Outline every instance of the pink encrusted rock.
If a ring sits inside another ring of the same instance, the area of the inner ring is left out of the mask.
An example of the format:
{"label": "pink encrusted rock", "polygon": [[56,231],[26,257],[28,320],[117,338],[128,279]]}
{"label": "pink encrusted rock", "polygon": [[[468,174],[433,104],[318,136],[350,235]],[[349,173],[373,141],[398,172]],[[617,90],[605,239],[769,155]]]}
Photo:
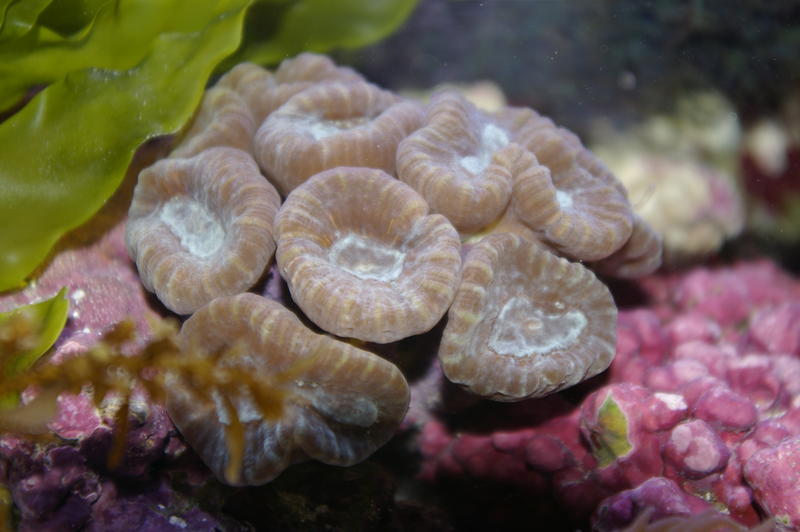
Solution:
{"label": "pink encrusted rock", "polygon": [[677,304],[684,310],[692,310],[703,313],[723,325],[727,326],[743,320],[747,317],[751,309],[748,303],[748,289],[734,273],[729,271],[716,272],[706,269],[698,269],[689,274],[679,285],[674,297]]}
{"label": "pink encrusted rock", "polygon": [[591,444],[593,455],[597,458],[602,482],[608,485],[617,485],[624,488],[636,485],[653,476],[661,475],[663,468],[659,438],[645,428],[645,419],[651,416],[651,412],[643,407],[651,399],[651,392],[640,386],[623,383],[609,385],[589,395],[582,405],[580,421],[582,434]]}
{"label": "pink encrusted rock", "polygon": [[82,439],[90,435],[103,424],[100,415],[92,399],[85,392],[77,395],[69,394],[63,394],[58,397],[58,411],[55,418],[48,424],[49,428],[60,437],[69,440]]}
{"label": "pink encrusted rock", "polygon": [[753,426],[758,421],[758,412],[753,402],[725,387],[714,387],[701,395],[693,405],[693,416],[706,421],[711,425],[729,430],[744,431]]}
{"label": "pink encrusted rock", "polygon": [[722,268],[715,270],[703,268],[692,271],[678,283],[672,296],[674,301],[681,310],[700,312],[708,316],[724,327],[739,324],[760,308],[786,301],[787,299],[800,297],[800,289],[793,279],[776,268],[774,264],[764,261],[752,263],[743,263],[731,268]]}
{"label": "pink encrusted rock", "polygon": [[617,331],[617,346],[616,363],[611,366],[607,372],[611,381],[641,383],[648,368],[663,363],[665,356],[668,352],[670,341],[665,330],[661,326],[659,317],[651,311],[642,309],[631,311],[620,312],[618,316]]}
{"label": "pink encrusted rock", "polygon": [[731,390],[753,402],[760,414],[765,414],[776,408],[784,408],[788,407],[789,394],[785,393],[781,377],[777,373],[775,369],[775,358],[771,356],[753,355],[749,355],[729,361],[725,374],[726,380]]}
{"label": "pink encrusted rock", "polygon": [[797,530],[800,526],[800,458],[800,437],[785,440],[776,446],[764,448],[751,456],[744,465],[744,475],[747,481],[752,488],[756,499],[761,506],[769,515],[774,517],[781,530]]}
{"label": "pink encrusted rock", "polygon": [[[765,261],[651,276],[639,284],[652,299],[648,307],[619,312],[616,357],[607,374],[563,395],[580,408],[524,418],[509,418],[510,410],[496,418],[497,427],[485,422],[473,431],[463,425],[436,424],[442,403],[432,403],[431,421],[423,428],[423,471],[436,472],[424,478],[432,482],[463,475],[471,482],[481,479],[497,482],[502,474],[520,473],[519,466],[492,468],[493,460],[500,465],[502,457],[521,461],[550,485],[547,492],[532,490],[530,496],[553,495],[559,509],[574,515],[615,505],[634,517],[645,505],[656,508],[655,518],[694,515],[714,507],[748,528],[757,525],[762,518],[756,481],[743,473],[743,466],[800,436],[800,358],[789,349],[769,347],[768,340],[778,341],[751,329],[770,323],[776,332],[793,330],[789,311],[800,304],[800,283]],[[799,484],[796,472],[773,465],[771,475]],[[532,401],[533,411],[548,411],[550,406]],[[476,453],[485,453],[485,460],[476,459]],[[631,520],[619,520],[623,527]]]}
{"label": "pink encrusted rock", "polygon": [[730,270],[747,289],[750,299],[750,306],[759,308],[773,305],[788,301],[800,299],[800,284],[790,275],[780,269],[777,264],[765,259],[749,262],[744,262],[734,265]]}
{"label": "pink encrusted rock", "polygon": [[704,341],[694,340],[676,346],[673,356],[675,360],[690,360],[701,363],[707,370],[710,375],[717,377],[723,377],[728,364],[738,355],[732,347],[710,344]]}
{"label": "pink encrusted rock", "polygon": [[670,433],[669,438],[664,448],[664,453],[670,465],[676,469],[679,474],[688,478],[701,478],[724,469],[730,457],[730,451],[711,426],[701,420],[693,420],[675,426]]}
{"label": "pink encrusted rock", "polygon": [[452,444],[452,458],[458,465],[457,470],[462,470],[467,474],[473,477],[493,480],[519,486],[527,486],[533,489],[542,487],[544,483],[543,477],[526,467],[524,451],[524,437],[517,440],[517,447],[505,447],[505,450],[498,450],[492,437],[480,436],[469,436],[465,435],[454,440]]}
{"label": "pink encrusted rock", "polygon": [[648,414],[643,417],[643,425],[648,431],[653,432],[668,430],[687,417],[689,408],[682,395],[678,394],[659,392],[654,392],[643,406]]}
{"label": "pink encrusted rock", "polygon": [[800,355],[800,301],[795,302],[787,302],[771,308],[764,309],[755,314],[750,323],[750,334],[756,344],[771,353]]}
{"label": "pink encrusted rock", "polygon": [[678,392],[682,394],[688,405],[693,409],[695,404],[699,398],[709,391],[716,388],[727,388],[727,384],[723,380],[709,375],[698,377],[685,382],[678,388]]}
{"label": "pink encrusted rock", "polygon": [[126,346],[131,353],[143,345],[149,336],[148,316],[156,316],[149,307],[145,294],[131,262],[116,249],[125,243],[118,242],[124,235],[124,222],[121,222],[102,238],[91,244],[66,250],[56,255],[36,280],[24,289],[0,296],[0,312],[52,297],[63,287],[68,289],[69,309],[68,320],[64,330],[55,345],[53,360],[57,362],[63,358],[85,350],[96,343],[101,336],[116,324],[126,319],[132,319],[135,323],[139,334],[135,345]]}
{"label": "pink encrusted rock", "polygon": [[636,310],[620,313],[618,320],[618,329],[628,329],[634,332],[637,341],[637,349],[639,356],[646,359],[653,364],[662,363],[670,347],[670,338],[662,326],[660,318],[652,311],[645,309]]}
{"label": "pink encrusted rock", "polygon": [[780,381],[786,394],[793,398],[800,395],[800,358],[792,356],[772,356],[773,373]]}
{"label": "pink encrusted rock", "polygon": [[644,377],[644,385],[649,388],[656,390],[671,392],[675,392],[680,390],[687,384],[704,379],[715,379],[709,375],[708,370],[702,362],[690,359],[682,359],[661,366],[651,367],[647,369]]}
{"label": "pink encrusted rock", "polygon": [[666,326],[666,331],[674,345],[678,345],[693,341],[699,341],[711,343],[716,342],[721,336],[721,327],[712,319],[700,312],[690,312],[676,317]]}
{"label": "pink encrusted rock", "polygon": [[748,438],[740,443],[736,448],[737,455],[740,462],[746,463],[753,454],[763,449],[774,447],[783,441],[792,437],[792,433],[787,427],[782,424],[780,419],[767,419],[757,424]]}
{"label": "pink encrusted rock", "polygon": [[452,437],[448,432],[444,424],[438,421],[430,421],[424,427],[418,439],[418,448],[423,455],[429,457],[437,457],[444,453],[452,441]]}
{"label": "pink encrusted rock", "polygon": [[548,434],[535,434],[525,442],[525,451],[526,463],[533,468],[544,473],[554,473],[570,465],[574,465],[576,461],[574,456],[562,441]]}

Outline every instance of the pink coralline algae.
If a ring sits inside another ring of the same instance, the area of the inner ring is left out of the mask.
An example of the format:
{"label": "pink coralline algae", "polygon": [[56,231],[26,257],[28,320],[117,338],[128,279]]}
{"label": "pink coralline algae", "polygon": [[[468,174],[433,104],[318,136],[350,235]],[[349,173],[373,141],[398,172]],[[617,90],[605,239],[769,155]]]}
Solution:
{"label": "pink coralline algae", "polygon": [[[84,351],[94,344],[116,324],[124,320],[134,320],[142,341],[147,339],[148,331],[147,316],[156,316],[148,306],[145,294],[124,249],[124,224],[118,224],[100,240],[87,246],[68,249],[58,254],[35,282],[22,291],[0,296],[0,312],[52,297],[63,287],[67,288],[70,307],[67,325],[56,344],[54,357],[56,361],[66,356]],[[131,353],[135,351],[135,346],[130,346]]]}
{"label": "pink coralline algae", "polygon": [[[715,509],[747,529],[772,518],[778,530],[800,530],[800,343],[800,283],[766,260],[648,277],[637,284],[636,291],[648,306],[620,311],[617,333],[617,355],[608,372],[567,393],[511,405],[458,405],[441,385],[436,400],[431,400],[431,375],[413,387],[410,417],[421,426],[422,479],[431,484],[451,486],[454,480],[516,487],[526,501],[548,497],[553,530],[579,526],[591,518],[594,530],[620,530],[631,525],[648,508],[651,524],[668,517],[697,517]],[[432,416],[417,415],[422,395]],[[465,521],[480,518],[468,510],[462,510]]]}

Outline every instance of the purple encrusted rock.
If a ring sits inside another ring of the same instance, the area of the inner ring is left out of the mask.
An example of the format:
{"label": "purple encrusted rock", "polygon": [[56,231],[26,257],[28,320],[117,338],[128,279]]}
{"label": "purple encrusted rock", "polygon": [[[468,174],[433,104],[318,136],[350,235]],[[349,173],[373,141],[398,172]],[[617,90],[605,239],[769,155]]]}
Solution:
{"label": "purple encrusted rock", "polygon": [[28,472],[16,471],[20,478],[11,485],[11,494],[20,514],[19,531],[46,531],[75,530],[81,528],[90,518],[92,505],[100,495],[102,490],[96,475],[87,468],[84,457],[73,446],[54,447],[45,453],[41,453]]}
{"label": "purple encrusted rock", "polygon": [[157,484],[134,493],[123,492],[112,482],[105,482],[102,496],[93,509],[92,519],[86,528],[87,532],[135,530],[158,532],[190,531],[195,532],[212,532],[226,529],[219,520],[197,507],[179,499],[166,482],[162,481]]}
{"label": "purple encrusted rock", "polygon": [[[152,465],[165,456],[165,448],[170,438],[176,431],[163,406],[145,401],[142,396],[134,396],[131,405],[131,410],[123,454],[120,463],[110,471],[113,476],[146,479],[153,474]],[[81,449],[93,467],[99,470],[105,469],[114,438],[113,409],[105,419],[106,424],[98,428],[87,438],[81,442]]]}
{"label": "purple encrusted rock", "polygon": [[691,495],[682,490],[674,481],[661,477],[655,477],[649,479],[632,489],[626,490],[604,500],[598,507],[593,517],[593,530],[600,532],[620,530],[632,523],[635,518],[645,509],[652,508],[653,512],[651,517],[653,521],[669,516],[697,514],[712,508],[710,504],[697,497]]}

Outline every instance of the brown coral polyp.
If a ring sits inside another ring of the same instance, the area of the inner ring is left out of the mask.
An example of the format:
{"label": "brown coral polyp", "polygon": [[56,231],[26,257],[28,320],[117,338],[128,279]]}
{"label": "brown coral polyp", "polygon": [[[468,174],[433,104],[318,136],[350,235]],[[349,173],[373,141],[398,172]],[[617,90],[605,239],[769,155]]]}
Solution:
{"label": "brown coral polyp", "polygon": [[262,274],[275,250],[272,228],[280,200],[276,191],[262,176],[252,158],[245,152],[230,148],[211,148],[189,159],[172,158],[161,161],[141,172],[129,212],[126,240],[130,255],[137,265],[142,282],[148,290],[154,291],[163,304],[178,314],[188,314],[219,296],[236,294],[247,290]]}
{"label": "brown coral polyp", "polygon": [[487,226],[498,218],[507,205],[511,192],[511,177],[509,168],[497,156],[510,142],[508,133],[456,92],[443,92],[434,96],[428,106],[425,125],[402,141],[398,149],[397,162],[398,177],[420,193],[431,206],[432,211],[445,215],[460,232],[472,232]]}
{"label": "brown coral polyp", "polygon": [[257,131],[254,142],[256,158],[268,177],[278,188],[282,194],[287,194],[311,176],[321,171],[339,166],[362,166],[381,169],[389,173],[394,173],[397,147],[400,141],[419,126],[422,112],[417,104],[401,100],[396,96],[365,82],[325,82],[306,89],[291,98],[265,121]]}
{"label": "brown coral polyp", "polygon": [[487,236],[472,248],[465,259],[461,284],[450,311],[439,352],[443,370],[450,380],[463,385],[474,393],[496,400],[509,401],[542,396],[573,385],[606,369],[614,356],[616,308],[608,290],[587,268],[558,257],[517,235],[504,233]]}
{"label": "brown coral polyp", "polygon": [[[218,478],[230,484],[255,485],[270,481],[290,465],[310,458],[334,465],[351,465],[363,460],[383,444],[394,434],[408,407],[409,391],[403,374],[391,363],[349,344],[311,331],[291,312],[278,303],[250,293],[216,299],[200,309],[184,323],[180,334],[181,348],[199,356],[217,357],[214,367],[245,372],[257,389],[235,384],[207,392],[213,400],[206,400],[189,387],[173,386],[169,391],[167,406],[170,416],[183,435]],[[265,408],[265,396],[271,399]]]}
{"label": "brown coral polyp", "polygon": [[[496,119],[509,133],[512,140],[535,157],[518,157],[511,203],[517,217],[541,235],[544,240],[564,254],[574,259],[592,261],[603,259],[621,247],[630,237],[633,224],[633,214],[623,187],[591,153],[585,149],[575,135],[554,125],[552,121],[528,109],[506,109],[496,114]],[[535,187],[522,175],[526,167],[542,165],[549,171],[550,184],[543,188],[537,175]],[[545,215],[535,205],[543,200],[543,193],[548,204],[558,209]],[[549,199],[555,192],[555,204]]]}
{"label": "brown coral polyp", "polygon": [[310,53],[304,53],[292,58],[284,60],[274,74],[263,68],[252,63],[242,63],[237,65],[221,78],[216,86],[229,88],[237,91],[247,103],[257,123],[261,124],[270,113],[281,106],[291,97],[317,83],[325,81],[363,81],[362,77],[356,72],[346,67],[339,67],[326,56]]}
{"label": "brown coral polyp", "polygon": [[429,330],[439,321],[452,301],[458,281],[461,261],[458,233],[442,215],[429,215],[427,203],[409,187],[380,170],[364,168],[342,167],[323,172],[311,178],[289,195],[276,217],[277,262],[282,276],[286,279],[294,300],[312,321],[323,329],[336,335],[383,343],[390,342]]}
{"label": "brown coral polyp", "polygon": [[212,147],[225,146],[236,148],[251,153],[252,138],[255,132],[256,124],[255,120],[247,105],[235,91],[222,87],[215,87],[205,92],[199,108],[175,149],[171,152],[170,156],[188,158]]}
{"label": "brown coral polyp", "polygon": [[646,222],[639,216],[634,213],[634,222],[632,234],[628,241],[618,250],[608,257],[593,264],[592,268],[599,273],[621,278],[635,278],[650,274],[657,270],[662,262],[662,237]]}

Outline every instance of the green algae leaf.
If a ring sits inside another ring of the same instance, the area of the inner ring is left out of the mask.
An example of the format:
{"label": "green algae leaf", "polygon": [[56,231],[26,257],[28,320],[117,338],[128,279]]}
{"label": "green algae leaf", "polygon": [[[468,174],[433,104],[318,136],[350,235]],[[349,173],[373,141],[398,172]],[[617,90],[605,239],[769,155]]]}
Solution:
{"label": "green algae leaf", "polygon": [[66,288],[62,288],[54,297],[40,302],[19,307],[4,313],[0,313],[0,331],[8,330],[14,328],[14,322],[21,319],[32,327],[26,333],[25,347],[20,351],[12,353],[2,353],[2,377],[8,378],[28,370],[38,359],[50,349],[61,333],[67,321],[69,304],[66,294]]}
{"label": "green algae leaf", "polygon": [[[246,44],[236,60],[244,60],[266,65],[277,63],[285,58],[304,51],[326,52],[334,48],[358,48],[385,38],[403,23],[417,4],[418,0],[371,0],[367,2],[360,0],[296,0],[292,2],[257,4],[253,7],[246,35]],[[265,39],[264,24],[272,18],[274,31]]]}
{"label": "green algae leaf", "polygon": [[[172,31],[159,34],[148,46],[144,59],[131,69],[123,71],[94,68],[74,72],[47,87],[21,110],[0,125],[0,228],[0,290],[18,287],[45,257],[52,246],[65,232],[85,222],[111,195],[118,186],[137,147],[148,138],[177,131],[190,117],[200,100],[205,83],[216,64],[238,47],[245,10],[251,0],[159,0],[139,3],[151,5],[148,17],[155,19],[187,12],[187,18],[175,21]],[[119,0],[120,13],[125,0]]]}
{"label": "green algae leaf", "polygon": [[601,467],[605,467],[618,458],[625,456],[633,449],[629,439],[627,418],[613,399],[609,394],[600,408],[598,414],[598,424],[601,430],[592,434],[592,441],[593,453]]}
{"label": "green algae leaf", "polygon": [[232,0],[57,0],[42,13],[35,27],[20,37],[6,42],[0,42],[0,110],[7,108],[19,101],[30,87],[59,81],[69,73],[92,67],[105,69],[126,70],[135,66],[149,54],[156,36],[172,32],[188,33],[200,30],[218,14],[245,2]]}
{"label": "green algae leaf", "polygon": [[46,9],[53,0],[8,0],[0,1],[0,10],[3,16],[0,22],[0,41],[7,39],[14,38],[25,34],[32,28],[40,13]]}
{"label": "green algae leaf", "polygon": [[67,36],[78,32],[92,22],[102,7],[110,3],[119,14],[119,7],[125,8],[124,3],[120,3],[119,0],[54,0],[42,14],[36,22],[61,35]]}

